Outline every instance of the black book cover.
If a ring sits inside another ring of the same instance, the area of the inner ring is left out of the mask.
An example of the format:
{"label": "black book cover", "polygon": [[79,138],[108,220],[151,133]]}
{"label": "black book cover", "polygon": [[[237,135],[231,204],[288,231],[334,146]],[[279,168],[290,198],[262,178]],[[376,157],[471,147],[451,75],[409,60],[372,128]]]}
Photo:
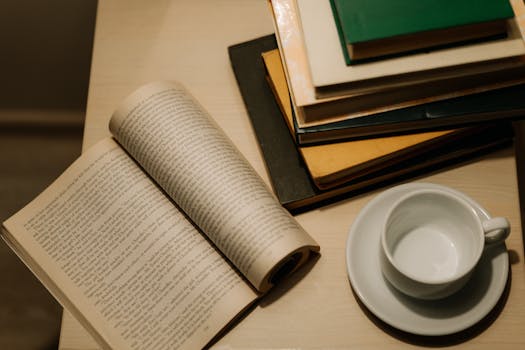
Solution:
{"label": "black book cover", "polygon": [[276,48],[277,44],[274,35],[269,35],[255,40],[229,47],[229,55],[239,88],[254,130],[270,176],[275,193],[282,204],[286,206],[303,198],[308,198],[314,196],[313,185],[299,155],[284,119],[265,78],[265,69],[261,54]]}
{"label": "black book cover", "polygon": [[365,116],[356,118],[309,127],[299,127],[296,122],[295,129],[298,144],[309,144],[339,140],[356,138],[373,135],[380,136],[396,133],[411,131],[426,131],[430,129],[442,127],[460,127],[490,121],[506,119],[521,119],[525,117],[525,84],[517,85],[459,97],[429,103]]}
{"label": "black book cover", "polygon": [[349,179],[347,183],[333,189],[323,191],[318,189],[312,181],[293,140],[266,78],[266,72],[261,53],[278,48],[274,35],[269,35],[233,46],[228,48],[231,63],[243,99],[263,156],[276,195],[283,206],[293,213],[304,211],[368,190],[410,178],[466,158],[466,156],[473,156],[502,145],[508,145],[512,139],[512,127],[507,123],[499,123],[480,127],[469,136],[443,147],[397,163],[383,170],[353,179]]}

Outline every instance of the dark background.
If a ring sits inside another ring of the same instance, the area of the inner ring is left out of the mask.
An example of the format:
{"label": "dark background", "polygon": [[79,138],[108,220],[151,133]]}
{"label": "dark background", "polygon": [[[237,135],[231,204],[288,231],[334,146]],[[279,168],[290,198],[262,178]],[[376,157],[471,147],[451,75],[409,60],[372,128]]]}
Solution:
{"label": "dark background", "polygon": [[[88,87],[97,0],[3,0],[0,12],[0,220],[4,221],[30,201],[57,177],[80,153]],[[10,249],[0,239],[0,349],[56,349],[58,345],[62,308]]]}

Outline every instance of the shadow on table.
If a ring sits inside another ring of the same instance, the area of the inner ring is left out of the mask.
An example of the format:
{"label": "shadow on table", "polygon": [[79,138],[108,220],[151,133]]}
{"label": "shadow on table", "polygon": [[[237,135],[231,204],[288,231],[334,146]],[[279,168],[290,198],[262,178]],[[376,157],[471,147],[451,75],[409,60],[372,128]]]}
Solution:
{"label": "shadow on table", "polygon": [[[462,331],[455,333],[442,336],[427,336],[417,335],[402,331],[384,322],[374,315],[359,299],[353,290],[354,297],[360,307],[367,317],[378,327],[388,334],[404,342],[416,345],[430,347],[442,347],[456,345],[474,338],[489,328],[498,317],[506,304],[510,292],[511,280],[512,275],[509,267],[509,274],[502,294],[498,301],[489,313],[478,322],[472,326]],[[466,301],[460,308],[458,312],[471,308],[478,298],[475,296],[471,298],[461,298]],[[433,310],[438,313],[436,317],[443,317],[452,316],[445,310]],[[484,293],[484,290],[476,291],[480,294]],[[417,301],[413,301],[417,306]],[[440,311],[443,314],[439,315]]]}

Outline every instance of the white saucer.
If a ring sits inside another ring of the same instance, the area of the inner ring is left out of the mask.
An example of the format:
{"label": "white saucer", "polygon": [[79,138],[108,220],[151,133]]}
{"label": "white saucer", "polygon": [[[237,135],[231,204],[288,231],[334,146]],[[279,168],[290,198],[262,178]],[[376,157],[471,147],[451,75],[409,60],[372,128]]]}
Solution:
{"label": "white saucer", "polygon": [[474,206],[480,217],[489,218],[490,216],[480,205],[461,193],[446,187],[427,183],[410,183],[392,188],[382,193],[369,202],[359,214],[350,230],[346,247],[346,259],[349,278],[355,293],[362,303],[378,318],[397,329],[419,335],[436,336],[455,333],[466,329],[483,319],[495,306],[504,292],[509,272],[509,264],[507,250],[504,243],[487,248],[471,279],[464,288],[457,293],[445,299],[434,301],[426,301],[414,299],[396,291],[384,278],[379,266],[380,229],[388,207],[400,196],[415,189],[426,188],[441,188],[452,192],[464,198]]}

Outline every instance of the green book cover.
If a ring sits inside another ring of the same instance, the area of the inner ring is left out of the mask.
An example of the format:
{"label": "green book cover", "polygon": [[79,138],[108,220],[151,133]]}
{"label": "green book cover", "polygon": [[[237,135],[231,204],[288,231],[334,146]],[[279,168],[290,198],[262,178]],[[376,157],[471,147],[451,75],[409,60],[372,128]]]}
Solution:
{"label": "green book cover", "polygon": [[[512,18],[514,14],[511,6],[508,0],[330,0],[336,25],[343,45],[355,44],[410,34],[480,23]],[[348,62],[349,57],[345,54]]]}

